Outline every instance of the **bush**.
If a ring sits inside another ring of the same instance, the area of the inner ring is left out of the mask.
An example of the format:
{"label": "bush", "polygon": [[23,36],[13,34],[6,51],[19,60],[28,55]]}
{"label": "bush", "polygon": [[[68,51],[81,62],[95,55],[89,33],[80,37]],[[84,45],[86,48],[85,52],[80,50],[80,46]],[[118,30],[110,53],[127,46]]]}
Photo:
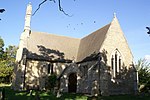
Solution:
{"label": "bush", "polygon": [[10,83],[11,82],[11,78],[13,71],[13,67],[7,67],[7,64],[3,62],[3,64],[1,61],[0,66],[0,83]]}
{"label": "bush", "polygon": [[56,86],[57,76],[54,74],[50,75],[49,74],[46,84],[47,85],[46,88],[51,90],[52,89]]}
{"label": "bush", "polygon": [[142,59],[138,60],[138,63],[136,64],[136,68],[138,72],[139,80],[139,91],[142,92],[149,92],[150,88],[150,63],[148,63],[144,58],[143,60]]}

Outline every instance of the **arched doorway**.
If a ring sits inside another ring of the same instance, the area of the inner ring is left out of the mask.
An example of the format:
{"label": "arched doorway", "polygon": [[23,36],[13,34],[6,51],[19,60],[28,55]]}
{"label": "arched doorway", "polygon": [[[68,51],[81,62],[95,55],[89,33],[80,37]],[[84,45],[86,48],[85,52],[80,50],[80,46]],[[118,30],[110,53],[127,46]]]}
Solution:
{"label": "arched doorway", "polygon": [[72,73],[69,75],[68,84],[68,92],[71,93],[76,93],[77,87],[77,78],[76,73]]}

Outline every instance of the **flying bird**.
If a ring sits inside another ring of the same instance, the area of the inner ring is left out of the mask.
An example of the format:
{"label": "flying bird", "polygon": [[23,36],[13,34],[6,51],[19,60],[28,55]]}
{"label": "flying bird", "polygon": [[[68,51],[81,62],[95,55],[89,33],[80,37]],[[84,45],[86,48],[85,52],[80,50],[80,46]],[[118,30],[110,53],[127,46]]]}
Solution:
{"label": "flying bird", "polygon": [[3,13],[5,10],[6,9],[0,9],[0,13]]}
{"label": "flying bird", "polygon": [[150,27],[146,27],[146,29],[148,29],[147,35],[148,34],[150,34]]}

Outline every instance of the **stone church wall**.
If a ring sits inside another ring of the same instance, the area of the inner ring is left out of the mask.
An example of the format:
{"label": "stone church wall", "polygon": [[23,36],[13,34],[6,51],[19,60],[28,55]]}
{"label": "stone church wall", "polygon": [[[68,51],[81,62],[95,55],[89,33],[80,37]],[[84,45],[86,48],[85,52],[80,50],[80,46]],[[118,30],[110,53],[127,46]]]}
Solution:
{"label": "stone church wall", "polygon": [[[51,68],[49,69],[50,71],[49,70],[50,73],[48,73],[48,68],[49,64],[53,65],[53,73],[57,75],[57,79],[58,78],[63,76],[64,79],[66,77],[64,73],[66,69],[69,65],[70,64],[64,63],[52,63],[44,61],[28,60],[26,66],[27,66],[26,69],[26,80],[25,78],[26,87],[35,88],[39,87],[40,91],[41,90],[45,89],[45,85],[48,75],[52,74],[51,73],[52,68],[51,70]],[[64,83],[62,84],[66,83],[64,86],[63,84],[63,88],[65,89],[65,86],[67,86],[67,82],[63,80],[61,80],[61,83]],[[71,71],[73,71],[72,69]],[[62,90],[64,91],[66,90],[64,90]]]}
{"label": "stone church wall", "polygon": [[39,88],[41,90],[45,88],[45,80],[48,74],[47,73],[47,68],[48,62],[42,61],[28,60],[26,66],[26,71],[25,80],[25,84],[26,88],[30,88],[28,89],[33,88],[33,89],[36,88],[34,89]]}
{"label": "stone church wall", "polygon": [[[69,92],[68,86],[68,82],[69,76],[71,73],[76,73],[77,79],[77,88],[76,92],[79,93],[84,93],[94,95],[96,96],[100,93],[105,96],[109,95],[124,94],[134,93],[134,85],[133,87],[134,81],[134,69],[126,70],[120,74],[120,79],[114,78],[112,78],[111,71],[111,67],[107,66],[106,65],[102,60],[100,64],[98,61],[90,61],[82,63],[78,64],[74,63],[67,64],[69,63],[53,63],[53,68],[54,72],[57,76],[58,79],[60,76],[60,89],[59,87],[60,92]],[[31,88],[38,88],[41,90],[45,89],[46,77],[47,79],[48,73],[48,66],[49,62],[43,61],[27,60],[25,76],[25,87],[30,89]],[[20,84],[19,82],[18,85]],[[100,70],[99,68],[100,66]]]}
{"label": "stone church wall", "polygon": [[61,79],[61,91],[64,92],[68,92],[68,78],[71,73],[76,73],[77,75],[77,93],[85,93],[89,94],[98,95],[99,91],[99,78],[97,61],[89,61],[91,62],[87,62],[79,64],[70,64],[67,69],[63,75],[63,77]]}

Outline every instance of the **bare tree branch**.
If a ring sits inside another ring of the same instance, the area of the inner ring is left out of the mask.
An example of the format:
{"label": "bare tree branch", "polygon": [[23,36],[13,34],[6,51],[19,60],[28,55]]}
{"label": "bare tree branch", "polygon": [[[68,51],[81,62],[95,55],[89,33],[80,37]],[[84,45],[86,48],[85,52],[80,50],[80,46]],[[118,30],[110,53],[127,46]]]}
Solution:
{"label": "bare tree branch", "polygon": [[59,7],[60,8],[58,9],[66,15],[72,17],[70,15],[65,12],[61,6],[61,0],[58,0]]}
{"label": "bare tree branch", "polygon": [[[35,15],[40,8],[42,4],[43,4],[47,1],[54,1],[52,2],[56,3],[56,0],[43,0],[38,6],[38,7],[32,15],[33,17]],[[71,17],[69,14],[64,11],[61,5],[61,0],[58,0],[58,4],[59,10],[60,11],[66,15],[70,17]],[[76,0],[74,0],[74,1],[75,1]]]}
{"label": "bare tree branch", "polygon": [[45,3],[47,0],[45,0],[41,2],[38,6],[38,7],[32,15],[33,17],[39,9],[40,9],[41,5]]}

